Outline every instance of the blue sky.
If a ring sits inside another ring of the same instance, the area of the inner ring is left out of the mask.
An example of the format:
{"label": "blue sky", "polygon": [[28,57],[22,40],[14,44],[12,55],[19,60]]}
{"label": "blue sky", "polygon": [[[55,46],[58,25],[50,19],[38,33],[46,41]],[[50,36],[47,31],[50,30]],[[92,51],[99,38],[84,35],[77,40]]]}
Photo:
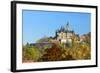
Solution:
{"label": "blue sky", "polygon": [[65,26],[69,21],[70,25],[74,31],[76,33],[80,35],[90,32],[91,22],[90,24],[91,20],[91,15],[90,13],[86,13],[70,12],[61,12],[43,11],[27,10],[23,10],[22,16],[23,18],[22,17],[23,21],[23,44],[26,44],[27,42],[30,43],[35,43],[36,41],[37,40],[45,36],[49,37],[51,36],[55,36],[55,31],[61,27],[61,26]]}

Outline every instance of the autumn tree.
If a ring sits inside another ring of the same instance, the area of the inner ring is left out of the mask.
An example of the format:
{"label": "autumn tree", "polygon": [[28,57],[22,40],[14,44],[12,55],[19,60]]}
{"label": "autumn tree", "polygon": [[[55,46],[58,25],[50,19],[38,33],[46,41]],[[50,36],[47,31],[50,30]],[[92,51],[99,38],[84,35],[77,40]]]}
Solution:
{"label": "autumn tree", "polygon": [[46,50],[46,54],[44,54],[42,58],[44,62],[45,61],[57,61],[61,60],[61,57],[62,51],[60,47],[57,47],[57,45],[53,44],[54,45],[50,48]]}

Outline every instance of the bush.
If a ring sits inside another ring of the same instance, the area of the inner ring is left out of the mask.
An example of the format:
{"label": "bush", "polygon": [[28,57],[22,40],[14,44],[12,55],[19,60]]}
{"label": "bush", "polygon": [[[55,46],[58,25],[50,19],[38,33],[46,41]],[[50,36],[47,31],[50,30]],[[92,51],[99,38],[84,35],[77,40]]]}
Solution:
{"label": "bush", "polygon": [[38,61],[38,60],[42,55],[38,48],[33,46],[29,48],[24,48],[23,53],[23,61],[27,61],[31,60],[35,62]]}

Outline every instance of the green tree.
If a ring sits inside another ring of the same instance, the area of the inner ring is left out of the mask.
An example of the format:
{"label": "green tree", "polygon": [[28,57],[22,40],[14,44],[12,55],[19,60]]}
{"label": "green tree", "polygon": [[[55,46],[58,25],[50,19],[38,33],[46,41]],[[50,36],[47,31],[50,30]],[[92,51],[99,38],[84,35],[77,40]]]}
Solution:
{"label": "green tree", "polygon": [[38,60],[42,55],[38,48],[34,46],[28,48],[24,48],[23,53],[23,60],[28,60],[26,61],[31,60],[35,62],[38,61]]}

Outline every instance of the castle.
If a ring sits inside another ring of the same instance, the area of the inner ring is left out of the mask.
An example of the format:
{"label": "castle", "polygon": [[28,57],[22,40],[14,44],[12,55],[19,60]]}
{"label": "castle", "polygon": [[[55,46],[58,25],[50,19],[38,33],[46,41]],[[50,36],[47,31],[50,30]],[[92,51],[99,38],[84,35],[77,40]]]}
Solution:
{"label": "castle", "polygon": [[71,44],[72,42],[72,37],[75,36],[73,37],[78,36],[76,37],[80,36],[78,34],[77,36],[71,28],[69,24],[69,22],[68,22],[65,27],[61,27],[61,28],[56,30],[56,34],[55,39],[61,43],[67,44]]}

